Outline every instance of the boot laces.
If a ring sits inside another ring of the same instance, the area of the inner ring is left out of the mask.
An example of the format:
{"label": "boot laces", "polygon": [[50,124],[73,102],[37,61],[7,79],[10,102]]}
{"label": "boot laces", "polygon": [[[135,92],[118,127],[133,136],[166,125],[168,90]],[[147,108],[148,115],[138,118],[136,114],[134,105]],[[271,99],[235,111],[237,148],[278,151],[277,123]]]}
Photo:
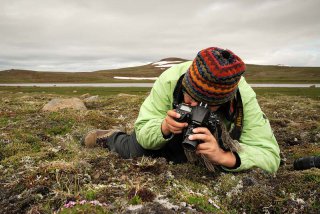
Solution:
{"label": "boot laces", "polygon": [[101,137],[97,138],[96,142],[97,144],[98,145],[104,148],[108,147],[107,146],[107,140],[108,142],[107,138],[108,138],[106,135],[105,137]]}

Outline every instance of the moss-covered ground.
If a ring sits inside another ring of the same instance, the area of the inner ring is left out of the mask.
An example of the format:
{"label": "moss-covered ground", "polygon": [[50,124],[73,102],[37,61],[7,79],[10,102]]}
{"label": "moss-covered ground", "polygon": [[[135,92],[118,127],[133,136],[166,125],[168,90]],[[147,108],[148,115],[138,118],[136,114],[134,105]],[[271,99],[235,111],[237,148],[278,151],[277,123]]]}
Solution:
{"label": "moss-covered ground", "polygon": [[[308,156],[320,156],[320,96],[307,90],[300,95],[277,93],[266,90],[257,90],[259,103],[269,119],[281,149],[281,165],[277,173],[270,174],[258,169],[237,173],[226,173],[212,174],[202,167],[186,164],[175,165],[163,159],[138,158],[131,160],[125,160],[102,148],[87,149],[80,144],[85,133],[94,128],[107,129],[117,126],[131,132],[141,104],[147,95],[146,91],[130,94],[104,93],[95,101],[86,104],[89,110],[83,111],[62,110],[58,112],[41,112],[42,107],[53,98],[81,97],[84,92],[56,93],[18,90],[0,88],[0,213],[202,213],[320,213],[320,169],[315,168],[296,172],[292,165],[296,158]],[[91,90],[90,95],[97,95]]]}

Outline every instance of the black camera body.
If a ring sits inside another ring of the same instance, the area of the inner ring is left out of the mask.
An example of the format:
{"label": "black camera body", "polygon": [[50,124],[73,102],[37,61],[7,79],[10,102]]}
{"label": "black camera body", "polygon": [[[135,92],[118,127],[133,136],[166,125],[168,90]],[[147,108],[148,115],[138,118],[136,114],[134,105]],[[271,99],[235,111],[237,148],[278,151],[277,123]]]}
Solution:
{"label": "black camera body", "polygon": [[209,129],[211,133],[214,133],[219,123],[218,115],[210,111],[210,110],[207,105],[207,104],[200,103],[200,104],[196,106],[192,106],[182,103],[176,107],[176,112],[180,114],[181,116],[182,117],[176,119],[177,122],[186,122],[189,124],[188,125],[184,131],[183,134],[184,141],[183,139],[182,145],[187,149],[194,151],[200,142],[197,140],[189,140],[189,135],[193,134],[193,129],[199,127],[205,127]]}

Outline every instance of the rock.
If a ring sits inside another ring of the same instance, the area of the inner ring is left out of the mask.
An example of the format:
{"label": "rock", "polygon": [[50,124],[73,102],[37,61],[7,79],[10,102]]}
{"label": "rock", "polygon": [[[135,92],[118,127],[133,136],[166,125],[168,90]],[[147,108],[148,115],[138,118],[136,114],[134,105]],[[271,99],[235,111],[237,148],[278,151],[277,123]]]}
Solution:
{"label": "rock", "polygon": [[91,96],[84,99],[84,102],[95,102],[99,100],[99,96],[97,95],[95,96]]}
{"label": "rock", "polygon": [[315,136],[315,142],[319,142],[320,140],[320,133],[317,133]]}
{"label": "rock", "polygon": [[187,207],[187,203],[185,202],[182,202],[181,201],[180,206],[184,207]]}
{"label": "rock", "polygon": [[213,200],[209,198],[208,201],[209,203],[218,209],[220,209],[220,205],[219,207]]}
{"label": "rock", "polygon": [[81,95],[80,98],[83,99],[90,97],[90,94],[88,93]]}
{"label": "rock", "polygon": [[178,213],[170,209],[169,209],[163,206],[163,205],[156,202],[152,202],[154,203],[147,203],[144,205],[134,205],[136,206],[130,205],[124,213],[127,214],[133,214],[131,213],[137,214],[154,213],[162,213],[171,214]]}
{"label": "rock", "polygon": [[88,97],[83,100],[85,105],[86,105],[86,107],[90,109],[93,108],[97,108],[102,106],[106,104],[100,100],[98,95],[95,96],[92,96]]}
{"label": "rock", "polygon": [[87,110],[86,106],[84,104],[80,99],[76,98],[71,98],[69,99],[53,99],[42,108],[42,111],[48,111],[53,112],[58,111],[62,109],[66,109],[81,110]]}

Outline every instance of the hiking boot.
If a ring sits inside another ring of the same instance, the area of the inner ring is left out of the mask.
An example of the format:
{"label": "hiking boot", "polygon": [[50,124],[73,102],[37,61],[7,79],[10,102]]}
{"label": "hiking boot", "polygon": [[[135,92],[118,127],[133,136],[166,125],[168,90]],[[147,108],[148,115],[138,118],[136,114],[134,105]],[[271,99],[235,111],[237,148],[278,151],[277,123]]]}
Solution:
{"label": "hiking boot", "polygon": [[98,129],[90,131],[85,137],[84,140],[84,145],[89,148],[92,148],[98,146],[105,148],[107,147],[107,138],[111,135],[116,132],[117,132],[121,131],[116,129],[103,130]]}

